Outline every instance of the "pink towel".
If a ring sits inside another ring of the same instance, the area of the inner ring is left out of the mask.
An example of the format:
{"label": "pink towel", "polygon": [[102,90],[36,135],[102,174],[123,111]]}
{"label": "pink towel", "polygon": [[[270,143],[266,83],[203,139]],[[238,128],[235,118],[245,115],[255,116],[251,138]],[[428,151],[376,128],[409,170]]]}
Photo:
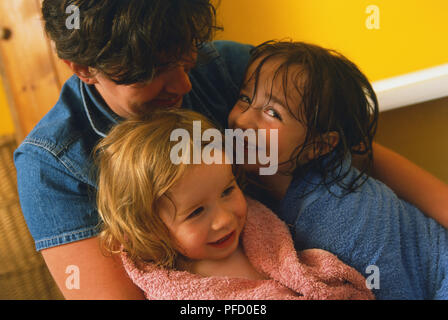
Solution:
{"label": "pink towel", "polygon": [[248,208],[247,221],[241,237],[244,250],[249,260],[256,270],[262,274],[269,276],[270,280],[254,280],[232,277],[217,276],[205,277],[184,271],[169,270],[157,267],[150,263],[139,263],[139,268],[123,252],[122,259],[126,270],[134,283],[144,291],[146,298],[160,300],[288,300],[297,299],[301,300],[342,299],[374,299],[374,295],[367,289],[364,277],[354,269],[344,264],[334,255],[326,251],[318,249],[312,249],[296,252],[290,233],[285,223],[261,203],[248,198]]}

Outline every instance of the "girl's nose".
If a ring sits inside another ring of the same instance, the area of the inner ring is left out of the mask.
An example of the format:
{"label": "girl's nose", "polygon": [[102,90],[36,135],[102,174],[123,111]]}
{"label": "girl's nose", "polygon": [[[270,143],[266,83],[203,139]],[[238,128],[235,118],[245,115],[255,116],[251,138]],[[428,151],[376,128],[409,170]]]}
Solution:
{"label": "girl's nose", "polygon": [[215,230],[219,230],[227,228],[230,224],[231,224],[233,215],[231,211],[227,208],[221,205],[221,206],[218,205],[215,210],[216,210],[213,221],[212,222],[212,229]]}
{"label": "girl's nose", "polygon": [[166,80],[165,91],[174,95],[182,96],[186,94],[191,91],[192,85],[188,74],[182,65],[179,65],[171,70],[169,75]]}
{"label": "girl's nose", "polygon": [[236,128],[240,128],[244,130],[249,129],[256,129],[256,121],[257,113],[255,109],[249,106],[245,106],[245,108],[244,108],[237,106],[234,108],[239,108],[233,112],[233,120],[232,117],[229,120],[233,123],[229,123],[231,127]]}

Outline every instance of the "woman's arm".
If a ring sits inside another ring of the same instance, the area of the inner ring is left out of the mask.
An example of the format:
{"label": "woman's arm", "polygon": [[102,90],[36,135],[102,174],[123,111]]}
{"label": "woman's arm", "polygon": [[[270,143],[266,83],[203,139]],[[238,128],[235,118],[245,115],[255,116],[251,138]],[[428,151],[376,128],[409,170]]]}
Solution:
{"label": "woman's arm", "polygon": [[386,184],[401,198],[411,203],[417,207],[427,215],[437,221],[446,228],[448,228],[448,185],[416,165],[402,156],[374,142],[373,147],[373,169],[372,176]]}
{"label": "woman's arm", "polygon": [[[144,299],[143,293],[128,277],[122,265],[121,259],[117,256],[113,257],[104,256],[100,250],[98,238],[88,239],[42,250],[42,254],[49,269],[58,286],[66,299],[89,300],[131,300]],[[71,288],[72,286],[67,286],[67,282],[70,284],[73,276],[79,276],[79,288]],[[75,275],[73,271],[66,273],[67,266],[76,266],[80,273]]]}

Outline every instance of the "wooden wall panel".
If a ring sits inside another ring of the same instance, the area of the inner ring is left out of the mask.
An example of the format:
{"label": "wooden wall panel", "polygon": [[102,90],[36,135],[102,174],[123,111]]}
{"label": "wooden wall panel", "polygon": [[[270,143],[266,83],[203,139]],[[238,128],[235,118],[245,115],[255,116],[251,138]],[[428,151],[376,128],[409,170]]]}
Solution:
{"label": "wooden wall panel", "polygon": [[0,0],[0,28],[11,30],[9,39],[0,40],[0,55],[2,74],[9,101],[15,124],[18,143],[30,132],[35,125],[54,105],[57,101],[62,84],[68,76],[68,72],[52,51],[49,41],[44,34],[40,8],[40,0]]}

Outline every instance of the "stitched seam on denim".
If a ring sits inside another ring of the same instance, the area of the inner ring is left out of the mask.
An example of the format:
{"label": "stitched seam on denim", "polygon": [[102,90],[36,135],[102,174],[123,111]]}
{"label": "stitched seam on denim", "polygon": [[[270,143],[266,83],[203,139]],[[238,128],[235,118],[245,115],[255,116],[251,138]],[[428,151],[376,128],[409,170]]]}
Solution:
{"label": "stitched seam on denim", "polygon": [[22,142],[26,143],[30,142],[37,145],[44,147],[50,151],[53,154],[58,157],[64,150],[67,150],[70,145],[75,141],[79,139],[82,135],[82,133],[77,133],[79,134],[75,135],[60,147],[58,147],[53,143],[43,139],[30,137],[28,137]]}
{"label": "stitched seam on denim", "polygon": [[83,233],[90,231],[94,231],[98,230],[98,226],[94,226],[96,227],[92,227],[80,229],[76,231],[69,232],[63,233],[53,237],[48,238],[44,238],[37,241],[38,242],[46,241],[50,241],[58,238],[65,237],[78,234]]}
{"label": "stitched seam on denim", "polygon": [[83,183],[88,184],[88,181],[87,181],[79,174],[74,171],[76,171],[70,161],[66,160],[62,160],[57,153],[53,152],[49,147],[44,144],[40,144],[36,142],[30,141],[25,141],[22,143],[33,145],[41,148],[47,151],[52,155],[65,167],[70,171],[70,173],[83,182]]}
{"label": "stitched seam on denim", "polygon": [[100,136],[104,138],[106,137],[106,135],[97,129],[94,124],[87,106],[84,93],[82,86],[83,83],[81,79],[79,79],[79,87],[81,94],[83,105],[85,111],[90,124],[93,130]]}
{"label": "stitched seam on denim", "polygon": [[[94,237],[98,235],[100,231],[95,227],[85,229],[81,229],[81,231],[69,233],[70,234],[64,234],[53,237],[35,241],[35,247],[37,251],[43,250],[47,248],[70,243]],[[67,237],[71,237],[71,239],[67,239]]]}

